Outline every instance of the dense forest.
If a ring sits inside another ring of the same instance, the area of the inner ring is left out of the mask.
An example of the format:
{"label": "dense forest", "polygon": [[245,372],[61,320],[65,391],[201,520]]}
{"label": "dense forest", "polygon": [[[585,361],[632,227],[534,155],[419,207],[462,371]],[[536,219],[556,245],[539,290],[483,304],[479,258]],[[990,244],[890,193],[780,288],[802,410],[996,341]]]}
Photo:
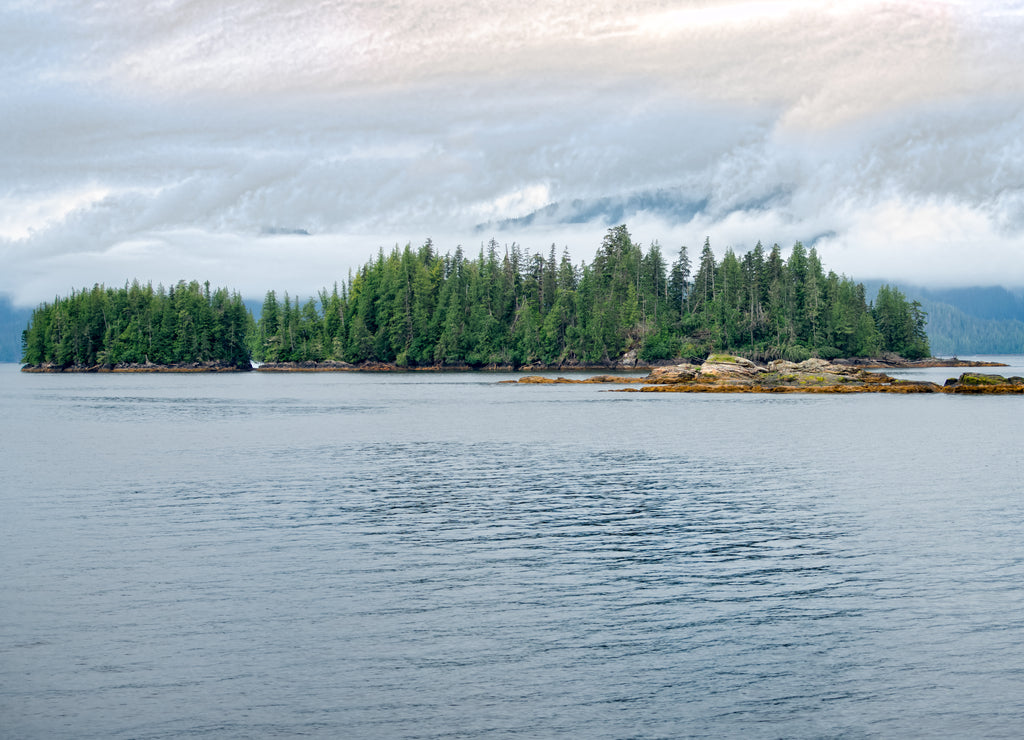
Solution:
{"label": "dense forest", "polygon": [[718,262],[707,239],[693,261],[684,246],[669,264],[656,241],[644,251],[624,225],[609,229],[591,264],[574,264],[567,253],[532,254],[516,244],[502,248],[493,240],[470,259],[460,249],[441,256],[431,243],[379,253],[341,285],[304,302],[269,290],[255,323],[237,296],[182,282],[169,292],[133,284],[122,289],[94,288],[37,308],[25,337],[24,363],[90,364],[141,362],[167,363],[213,359],[240,364],[250,357],[261,362],[345,361],[393,363],[400,367],[467,365],[476,367],[608,363],[635,349],[640,362],[703,357],[712,351],[732,351],[754,359],[865,356],[894,352],[911,359],[930,355],[923,310],[894,287],[883,285],[870,305],[863,286],[823,268],[815,249],[795,243],[785,260],[777,243],[767,250],[760,244],[738,257],[730,248]]}
{"label": "dense forest", "polygon": [[151,363],[160,365],[215,361],[248,368],[251,352],[246,340],[253,332],[253,318],[239,296],[221,288],[211,292],[209,283],[182,282],[167,290],[135,282],[122,288],[106,288],[98,285],[39,307],[33,312],[29,326],[23,333],[23,363],[35,365],[49,363],[64,366],[116,365],[122,363]]}
{"label": "dense forest", "polygon": [[713,350],[732,350],[755,359],[860,356],[873,356],[890,350],[909,358],[929,356],[924,312],[895,288],[883,285],[873,305],[866,304],[864,287],[832,272],[826,274],[815,250],[796,243],[785,260],[777,243],[768,251],[761,244],[739,257],[730,248],[718,263],[707,239],[694,263],[684,246],[670,265],[656,242],[643,251],[623,225],[609,230],[592,263],[575,266],[567,253],[530,254],[516,245],[502,249],[493,240],[472,259],[459,250],[441,257],[431,243],[379,253],[344,284],[303,304],[269,291],[264,302],[253,351],[256,360],[274,362],[338,359],[353,363],[368,361],[393,362],[400,366],[467,364],[473,366],[609,362],[636,348],[640,361],[703,357]]}
{"label": "dense forest", "polygon": [[930,343],[934,352],[941,355],[964,354],[1019,354],[1024,352],[1024,322],[1014,319],[987,319],[968,314],[951,305],[922,298],[921,303],[927,310],[929,318],[928,330]]}
{"label": "dense forest", "polygon": [[900,289],[906,294],[918,298],[928,314],[927,328],[931,349],[938,354],[1016,354],[1024,352],[1024,292],[1016,292],[999,287],[949,288],[927,288],[909,286]]}

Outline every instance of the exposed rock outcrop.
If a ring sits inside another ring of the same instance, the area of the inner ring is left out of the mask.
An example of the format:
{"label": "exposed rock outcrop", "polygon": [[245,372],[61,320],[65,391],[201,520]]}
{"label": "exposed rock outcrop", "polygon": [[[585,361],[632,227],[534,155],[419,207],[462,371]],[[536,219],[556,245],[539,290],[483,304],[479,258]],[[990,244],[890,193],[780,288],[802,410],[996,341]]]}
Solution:
{"label": "exposed rock outcrop", "polygon": [[965,373],[941,386],[931,382],[899,379],[852,364],[834,363],[819,359],[811,359],[798,363],[779,360],[761,366],[745,358],[725,355],[712,355],[701,365],[685,364],[655,368],[644,378],[601,375],[582,380],[531,375],[510,382],[542,384],[571,383],[640,383],[643,387],[636,389],[621,389],[644,392],[744,393],[883,393],[909,394],[923,393],[994,394],[1024,394],[1024,378],[974,373]]}
{"label": "exposed rock outcrop", "polygon": [[853,366],[835,364],[816,358],[797,363],[778,359],[766,365],[759,365],[745,358],[719,355],[711,355],[694,374],[692,365],[664,368],[648,376],[646,385],[639,390],[647,392],[735,392],[772,393],[848,393],[871,392],[906,393],[938,392],[942,389],[934,383],[901,380]]}
{"label": "exposed rock outcrop", "polygon": [[710,355],[700,367],[698,379],[720,383],[745,385],[757,382],[760,375],[768,372],[766,367],[759,365],[748,359],[729,355]]}
{"label": "exposed rock outcrop", "polygon": [[514,380],[499,381],[499,384],[637,384],[649,382],[647,377],[606,375],[597,375],[582,379],[571,379],[563,377],[552,378],[547,376],[535,375],[527,375]]}
{"label": "exposed rock outcrop", "polygon": [[357,370],[357,366],[341,361],[306,361],[304,362],[289,362],[279,363],[269,362],[260,364],[255,369],[261,372],[304,372]]}
{"label": "exposed rock outcrop", "polygon": [[1006,377],[994,374],[964,373],[957,378],[951,378],[947,380],[942,390],[947,393],[977,395],[993,395],[1024,394],[1024,377],[1016,376]]}
{"label": "exposed rock outcrop", "polygon": [[701,372],[701,366],[690,364],[682,364],[678,365],[655,368],[651,372],[645,379],[648,383],[665,384],[669,384],[690,381],[694,380]]}
{"label": "exposed rock outcrop", "polygon": [[204,361],[200,362],[170,364],[138,363],[101,364],[88,366],[82,365],[70,365],[64,366],[51,363],[46,363],[39,365],[26,365],[21,368],[21,372],[32,373],[177,373],[248,372],[252,368],[248,366],[239,366],[217,361]]}

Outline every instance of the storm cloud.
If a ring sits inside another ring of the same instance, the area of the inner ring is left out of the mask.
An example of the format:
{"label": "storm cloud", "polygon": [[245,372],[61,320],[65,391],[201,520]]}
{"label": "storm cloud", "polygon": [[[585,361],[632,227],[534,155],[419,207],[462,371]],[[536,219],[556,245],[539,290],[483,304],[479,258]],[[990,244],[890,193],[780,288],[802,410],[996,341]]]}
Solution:
{"label": "storm cloud", "polygon": [[639,242],[659,240],[668,254],[680,246],[746,249],[756,242],[814,242],[828,267],[860,279],[879,277],[920,283],[1024,285],[1024,50],[1024,3],[929,1],[837,3],[787,0],[752,2],[317,2],[170,0],[121,4],[34,0],[0,9],[2,104],[0,123],[0,290],[27,304],[95,282],[210,280],[257,297],[270,287],[306,295],[346,275],[379,249],[432,238],[440,249],[474,249],[491,238],[537,250],[566,246],[576,259],[589,259],[612,220],[623,219]]}

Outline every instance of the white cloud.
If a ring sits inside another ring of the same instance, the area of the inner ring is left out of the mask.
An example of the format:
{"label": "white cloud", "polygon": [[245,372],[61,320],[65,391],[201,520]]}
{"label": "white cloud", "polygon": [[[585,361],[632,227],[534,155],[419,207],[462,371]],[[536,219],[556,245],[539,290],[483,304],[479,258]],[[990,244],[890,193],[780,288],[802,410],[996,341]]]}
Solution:
{"label": "white cloud", "polygon": [[[74,285],[196,277],[261,292],[286,281],[304,291],[341,278],[377,250],[432,236],[441,248],[471,247],[492,234],[473,229],[478,223],[519,217],[543,206],[662,192],[705,207],[674,222],[661,213],[641,213],[626,219],[638,240],[699,246],[707,234],[717,248],[831,235],[819,242],[827,266],[856,275],[1024,283],[1017,256],[1024,247],[1024,93],[1021,5],[1013,2],[878,2],[605,0],[583,4],[566,0],[528,5],[463,0],[289,3],[274,0],[145,0],[128,13],[116,4],[53,0],[0,9],[0,104],[7,114],[0,121],[0,288],[32,302]],[[576,259],[590,259],[606,223],[539,224],[495,235],[539,249],[566,244]],[[260,236],[273,230],[306,230],[312,237]]]}
{"label": "white cloud", "polygon": [[111,190],[94,185],[86,185],[78,188],[62,191],[47,191],[35,194],[12,192],[0,202],[0,239],[14,242],[26,240],[34,233],[44,231],[57,225],[72,213],[92,207],[109,196]]}

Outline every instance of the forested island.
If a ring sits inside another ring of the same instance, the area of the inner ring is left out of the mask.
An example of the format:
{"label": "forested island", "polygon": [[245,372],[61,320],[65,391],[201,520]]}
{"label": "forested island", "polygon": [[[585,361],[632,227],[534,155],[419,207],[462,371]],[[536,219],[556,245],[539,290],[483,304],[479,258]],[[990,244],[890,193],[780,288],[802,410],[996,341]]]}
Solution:
{"label": "forested island", "polygon": [[493,239],[471,259],[460,248],[441,256],[429,239],[421,246],[381,251],[346,280],[304,302],[270,290],[256,321],[238,294],[193,281],[168,288],[135,282],[115,289],[98,285],[38,306],[22,336],[25,369],[147,368],[248,369],[251,361],[272,367],[441,368],[607,367],[621,363],[644,366],[701,359],[714,352],[728,352],[758,361],[851,358],[893,354],[912,360],[930,355],[924,310],[893,286],[883,285],[870,303],[863,285],[824,269],[816,250],[796,242],[785,258],[778,243],[767,249],[760,243],[741,256],[728,248],[719,262],[708,239],[693,260],[685,246],[668,262],[657,241],[643,249],[623,225],[609,229],[591,264],[574,264],[567,252],[532,253],[515,244],[501,248]]}
{"label": "forested island", "polygon": [[122,288],[108,288],[98,285],[43,304],[33,311],[28,328],[23,333],[23,361],[27,368],[84,369],[132,365],[205,369],[250,368],[251,349],[249,343],[255,328],[253,317],[238,294],[219,288],[211,292],[209,283],[181,282],[171,288],[143,286],[136,281]]}

